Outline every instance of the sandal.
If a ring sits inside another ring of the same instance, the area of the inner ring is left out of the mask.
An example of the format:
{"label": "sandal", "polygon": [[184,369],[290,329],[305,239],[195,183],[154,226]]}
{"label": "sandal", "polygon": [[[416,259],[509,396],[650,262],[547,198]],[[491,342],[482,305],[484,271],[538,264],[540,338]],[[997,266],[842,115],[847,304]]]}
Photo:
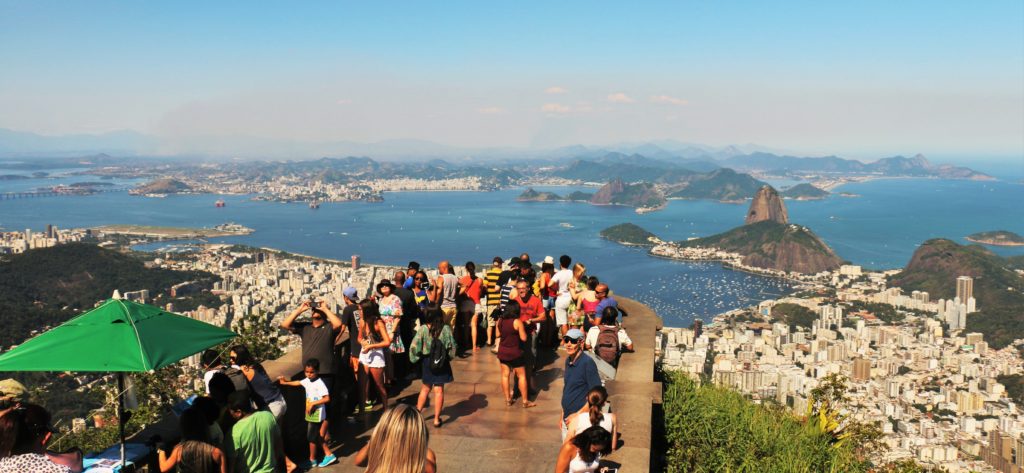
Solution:
{"label": "sandal", "polygon": [[512,399],[506,399],[506,402],[507,406],[512,406],[514,404],[514,400]]}
{"label": "sandal", "polygon": [[435,420],[433,425],[434,425],[435,428],[440,428],[444,422],[439,418]]}
{"label": "sandal", "polygon": [[523,408],[531,408],[536,406],[538,404],[534,403],[536,402],[524,401],[522,405],[523,405]]}

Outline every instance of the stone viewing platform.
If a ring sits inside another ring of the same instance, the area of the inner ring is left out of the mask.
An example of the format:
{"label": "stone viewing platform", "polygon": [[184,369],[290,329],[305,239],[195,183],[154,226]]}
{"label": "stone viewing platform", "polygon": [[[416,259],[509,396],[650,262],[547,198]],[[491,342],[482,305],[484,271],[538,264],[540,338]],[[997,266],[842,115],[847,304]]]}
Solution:
{"label": "stone viewing platform", "polygon": [[[439,472],[467,472],[512,473],[553,471],[561,444],[558,424],[565,352],[541,351],[542,367],[536,375],[538,391],[535,408],[524,409],[517,403],[511,407],[506,406],[500,386],[500,369],[498,359],[485,347],[467,358],[456,358],[452,363],[455,382],[445,386],[445,405],[442,412],[443,426],[439,428],[430,427],[430,446],[437,455]],[[661,384],[654,382],[654,371],[656,331],[662,328],[661,319],[648,307],[627,298],[617,297],[626,316],[623,323],[634,343],[635,352],[622,354],[616,379],[607,383],[613,411],[618,417],[621,447],[607,457],[606,465],[620,467],[622,472],[650,472],[653,404],[660,403]],[[335,472],[363,472],[352,464],[355,453],[367,443],[380,414],[378,409],[366,415],[355,415],[356,422],[347,422],[334,431],[341,433],[331,444],[340,463],[316,471]],[[302,389],[284,389],[289,406],[285,436],[289,457],[300,461],[308,455],[304,423],[300,413],[303,400]],[[264,364],[271,377],[297,375],[300,370],[298,349],[281,358]],[[389,401],[414,404],[422,384],[416,379]],[[432,407],[427,407],[428,425],[432,422]]]}

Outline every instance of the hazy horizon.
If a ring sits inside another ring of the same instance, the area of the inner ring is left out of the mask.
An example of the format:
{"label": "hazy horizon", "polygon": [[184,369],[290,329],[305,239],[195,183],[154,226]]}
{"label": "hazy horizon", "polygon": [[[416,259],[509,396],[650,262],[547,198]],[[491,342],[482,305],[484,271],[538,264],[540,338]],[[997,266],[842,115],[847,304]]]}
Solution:
{"label": "hazy horizon", "polygon": [[626,5],[617,3],[378,5],[314,2],[292,5],[185,2],[159,4],[20,2],[0,1],[0,128],[62,138],[130,129],[147,155],[272,156],[332,154],[332,143],[365,144],[418,139],[457,149],[511,148],[537,150],[675,140],[719,147],[749,143],[802,156],[836,155],[865,161],[921,153],[936,161],[968,165],[986,160],[1011,162],[1024,156],[1024,4],[1010,0],[954,5],[928,2],[836,4],[805,3],[706,5],[666,2]]}

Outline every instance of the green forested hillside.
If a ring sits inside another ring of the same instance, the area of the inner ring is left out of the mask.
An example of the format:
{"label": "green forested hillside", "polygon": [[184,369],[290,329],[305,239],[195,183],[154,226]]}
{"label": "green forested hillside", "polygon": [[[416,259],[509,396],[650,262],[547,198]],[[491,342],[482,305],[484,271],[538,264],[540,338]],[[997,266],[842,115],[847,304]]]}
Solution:
{"label": "green forested hillside", "polygon": [[753,266],[812,274],[825,270],[837,269],[843,260],[808,228],[793,224],[783,224],[768,220],[738,227],[723,233],[698,239],[676,242],[681,246],[714,247],[744,255],[744,263]]}
{"label": "green forested hillside", "polygon": [[[22,254],[6,256],[0,262],[0,323],[4,328],[0,333],[0,348],[23,342],[35,332],[63,322],[82,311],[93,307],[96,302],[110,297],[115,289],[123,292],[148,289],[157,303],[170,302],[168,291],[172,285],[188,281],[199,281],[200,287],[208,287],[217,278],[212,274],[196,271],[178,271],[146,268],[141,260],[130,255],[102,248],[91,244],[78,243],[28,251]],[[183,298],[173,301],[188,306],[192,298],[205,296],[198,294],[187,299]]]}
{"label": "green forested hillside", "polygon": [[627,245],[644,246],[654,246],[654,242],[650,241],[657,236],[637,225],[630,223],[624,223],[603,229],[600,233],[600,237]]}
{"label": "green forested hillside", "polygon": [[928,291],[933,301],[942,298],[949,299],[955,296],[956,278],[960,276],[970,276],[974,278],[973,289],[979,312],[967,316],[967,330],[982,332],[987,342],[998,349],[1024,336],[1024,279],[1013,270],[1013,262],[999,256],[979,245],[960,245],[948,239],[931,239],[920,245],[903,271],[891,278],[890,284],[901,288],[906,292],[917,290]]}

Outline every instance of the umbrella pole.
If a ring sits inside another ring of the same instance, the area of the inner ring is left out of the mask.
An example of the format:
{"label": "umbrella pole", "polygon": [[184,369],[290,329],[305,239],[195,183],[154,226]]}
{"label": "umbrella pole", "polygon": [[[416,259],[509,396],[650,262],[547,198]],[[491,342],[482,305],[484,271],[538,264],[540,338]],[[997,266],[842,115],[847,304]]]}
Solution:
{"label": "umbrella pole", "polygon": [[119,426],[120,454],[121,468],[124,472],[125,464],[125,416],[124,393],[125,388],[124,373],[118,371],[118,422]]}

